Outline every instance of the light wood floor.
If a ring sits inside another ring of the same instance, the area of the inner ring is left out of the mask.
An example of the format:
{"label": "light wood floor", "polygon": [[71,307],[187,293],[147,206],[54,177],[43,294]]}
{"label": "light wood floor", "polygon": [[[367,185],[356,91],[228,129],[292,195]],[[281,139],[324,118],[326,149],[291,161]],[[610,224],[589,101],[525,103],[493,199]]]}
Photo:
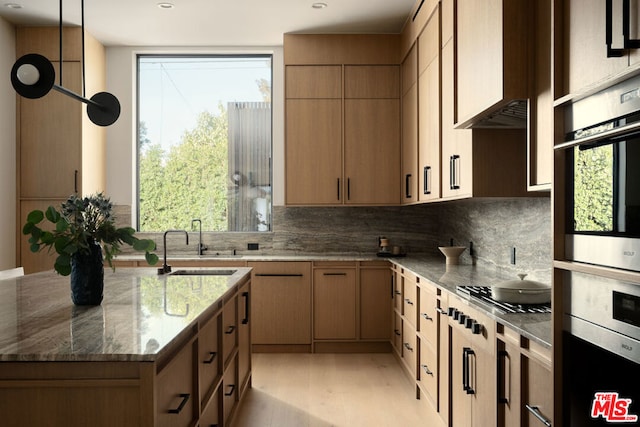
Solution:
{"label": "light wood floor", "polygon": [[234,427],[274,427],[331,426],[401,427],[427,426],[426,414],[421,402],[415,399],[415,389],[401,370],[399,363],[392,354],[270,354],[260,353],[252,355],[253,386],[247,393],[235,417]]}

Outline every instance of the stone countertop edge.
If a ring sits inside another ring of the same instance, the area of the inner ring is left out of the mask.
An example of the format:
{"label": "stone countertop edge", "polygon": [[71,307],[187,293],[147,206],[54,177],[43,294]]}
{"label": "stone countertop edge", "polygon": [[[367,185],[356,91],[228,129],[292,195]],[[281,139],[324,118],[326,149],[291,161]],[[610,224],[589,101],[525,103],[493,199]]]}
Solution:
{"label": "stone countertop edge", "polygon": [[[388,261],[411,271],[418,276],[451,293],[455,294],[469,303],[475,308],[486,314],[491,318],[514,330],[523,336],[547,348],[551,348],[551,314],[506,314],[490,311],[456,292],[456,285],[480,285],[487,286],[506,280],[513,280],[512,276],[499,273],[489,268],[468,264],[446,266],[444,257],[440,255],[417,254],[404,257],[379,257],[374,253],[369,254],[357,253],[295,253],[268,255],[264,254],[227,256],[223,255],[205,255],[201,256],[184,254],[168,257],[168,261],[174,260],[203,262],[212,260],[223,261],[339,261]],[[117,259],[124,261],[143,261],[144,257],[140,255],[121,255]]]}
{"label": "stone countertop edge", "polygon": [[[251,267],[234,267],[236,271],[233,275],[211,276],[173,276],[172,282],[175,286],[167,292],[168,275],[157,275],[157,268],[118,268],[115,273],[105,268],[105,286],[103,303],[98,306],[74,306],[69,295],[69,278],[55,274],[53,270],[0,281],[0,358],[0,362],[160,362],[168,355],[173,353],[176,347],[189,340],[198,323],[220,311],[228,297],[250,278]],[[175,298],[185,286],[194,290],[194,285],[189,278],[205,278],[197,284],[194,299],[186,299],[186,315],[176,316],[167,312],[169,306],[165,305],[164,313],[153,313],[148,311],[157,305],[159,299]],[[146,306],[141,293],[142,280],[145,280],[150,305]],[[157,338],[153,347],[142,344],[145,332],[148,338]],[[137,320],[143,323],[131,325],[129,320]],[[24,301],[21,307],[16,305],[16,294],[18,301]],[[17,336],[14,330],[23,331]],[[205,268],[209,270],[227,268]],[[110,345],[116,346],[114,351]]]}
{"label": "stone countertop edge", "polygon": [[442,257],[425,256],[421,257],[393,258],[388,261],[410,271],[417,276],[452,294],[454,294],[464,301],[468,301],[471,306],[485,314],[489,317],[510,328],[526,338],[536,342],[546,348],[551,348],[552,336],[551,313],[540,314],[529,314],[525,313],[507,314],[489,310],[485,307],[475,303],[464,295],[457,293],[456,286],[472,285],[487,286],[506,280],[511,280],[512,276],[506,276],[490,269],[468,264],[452,265],[446,265]]}

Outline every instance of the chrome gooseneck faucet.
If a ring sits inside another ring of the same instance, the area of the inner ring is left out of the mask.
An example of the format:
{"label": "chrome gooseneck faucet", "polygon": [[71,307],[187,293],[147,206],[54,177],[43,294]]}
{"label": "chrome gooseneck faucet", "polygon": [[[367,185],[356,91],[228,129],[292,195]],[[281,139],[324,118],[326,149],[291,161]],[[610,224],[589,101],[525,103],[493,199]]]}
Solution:
{"label": "chrome gooseneck faucet", "polygon": [[163,266],[158,269],[158,274],[163,274],[171,272],[171,267],[167,263],[167,234],[172,233],[184,233],[186,238],[186,244],[189,245],[189,238],[187,230],[167,230],[163,236]]}
{"label": "chrome gooseneck faucet", "polygon": [[194,223],[198,222],[199,226],[199,242],[197,252],[199,256],[203,255],[204,251],[208,249],[208,247],[202,243],[202,221],[199,219],[192,219],[191,226],[193,228]]}

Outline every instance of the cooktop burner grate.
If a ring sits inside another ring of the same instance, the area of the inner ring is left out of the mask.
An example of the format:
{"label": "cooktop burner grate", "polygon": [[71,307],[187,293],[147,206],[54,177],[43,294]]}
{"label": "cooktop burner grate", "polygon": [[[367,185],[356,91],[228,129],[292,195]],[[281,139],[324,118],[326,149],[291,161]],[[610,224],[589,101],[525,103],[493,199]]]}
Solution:
{"label": "cooktop burner grate", "polygon": [[524,313],[534,314],[537,313],[551,313],[551,307],[550,303],[544,304],[515,304],[497,301],[491,297],[491,287],[487,286],[479,286],[471,285],[469,286],[457,286],[457,292],[468,297],[473,300],[482,304],[496,309],[505,314]]}

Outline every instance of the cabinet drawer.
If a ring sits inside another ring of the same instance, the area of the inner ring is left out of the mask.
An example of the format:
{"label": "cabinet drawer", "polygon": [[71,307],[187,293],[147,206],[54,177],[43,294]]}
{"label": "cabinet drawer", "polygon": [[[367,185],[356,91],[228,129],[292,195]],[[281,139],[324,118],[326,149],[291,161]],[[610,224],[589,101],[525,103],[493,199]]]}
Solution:
{"label": "cabinet drawer", "polygon": [[418,383],[435,406],[437,399],[437,386],[438,382],[437,373],[437,358],[434,348],[427,341],[420,339],[420,348],[418,372]]}
{"label": "cabinet drawer", "polygon": [[402,275],[397,271],[393,271],[393,287],[394,285],[393,294],[393,305],[395,309],[402,315],[403,302],[402,281]]}
{"label": "cabinet drawer", "polygon": [[221,425],[220,420],[220,407],[221,409],[220,399],[221,395],[219,388],[214,394],[208,404],[204,409],[200,417],[200,426],[216,426]]}
{"label": "cabinet drawer", "polygon": [[413,378],[416,378],[417,349],[417,342],[416,333],[414,327],[407,322],[403,322],[402,345],[402,359],[406,366],[410,371]]}
{"label": "cabinet drawer", "polygon": [[223,336],[222,340],[223,352],[223,363],[225,367],[228,362],[228,359],[237,345],[237,337],[238,333],[237,322],[237,312],[236,297],[226,303],[223,309],[222,322],[223,322],[222,329]]}
{"label": "cabinet drawer", "polygon": [[206,399],[211,389],[221,372],[220,361],[221,359],[218,346],[218,332],[222,316],[218,315],[208,321],[201,329],[198,336],[198,343],[199,385],[201,398]]}
{"label": "cabinet drawer", "polygon": [[402,317],[398,313],[394,313],[394,318],[392,334],[392,344],[396,351],[400,354],[402,353],[402,334],[403,330],[402,323]]}
{"label": "cabinet drawer", "polygon": [[221,391],[222,395],[224,416],[222,425],[229,425],[229,420],[236,404],[238,395],[238,388],[236,371],[237,371],[236,367],[237,363],[234,357],[224,374]]}
{"label": "cabinet drawer", "polygon": [[412,324],[414,328],[416,327],[417,305],[417,290],[415,276],[409,275],[404,275],[403,296],[403,311],[405,319]]}
{"label": "cabinet drawer", "polygon": [[437,299],[435,293],[435,289],[423,283],[419,290],[419,314],[418,318],[419,322],[419,330],[424,339],[426,339],[432,346],[436,346],[437,340],[438,323],[437,320]]}
{"label": "cabinet drawer", "polygon": [[197,398],[194,392],[193,373],[193,347],[192,343],[188,343],[158,375],[157,380],[157,419],[156,426],[188,426],[192,425],[198,407]]}

